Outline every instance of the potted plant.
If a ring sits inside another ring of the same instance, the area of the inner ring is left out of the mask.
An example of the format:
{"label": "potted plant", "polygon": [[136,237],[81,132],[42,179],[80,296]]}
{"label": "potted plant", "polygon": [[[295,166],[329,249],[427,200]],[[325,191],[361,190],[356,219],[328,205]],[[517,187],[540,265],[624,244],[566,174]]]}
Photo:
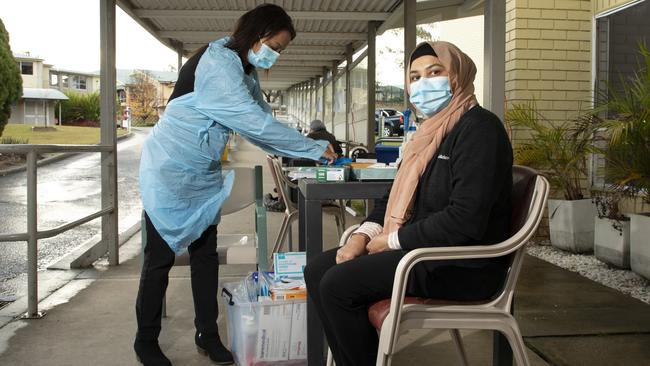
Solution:
{"label": "potted plant", "polygon": [[[620,187],[624,187],[632,192],[646,204],[650,204],[650,53],[644,44],[639,44],[639,51],[642,61],[636,72],[626,79],[622,80],[619,88],[609,88],[608,98],[602,107],[606,109],[608,117],[605,124],[610,134],[610,142],[606,155],[606,179]],[[650,279],[650,212],[631,214],[630,229],[630,264],[633,271],[645,277]]]}
{"label": "potted plant", "polygon": [[560,249],[576,253],[593,251],[595,207],[591,200],[584,197],[581,182],[587,174],[587,154],[596,151],[592,144],[595,129],[597,124],[589,114],[575,120],[561,123],[548,120],[538,111],[534,102],[514,105],[506,112],[506,121],[514,127],[525,128],[532,134],[528,140],[515,146],[515,163],[535,168],[545,175],[560,198],[548,200],[550,240],[552,245]]}
{"label": "potted plant", "polygon": [[592,192],[592,198],[597,210],[597,216],[595,220],[594,245],[594,254],[600,260],[616,267],[626,269],[630,267],[630,218],[621,213],[619,205],[621,200],[624,196],[622,192],[614,187],[607,187],[602,191]]}

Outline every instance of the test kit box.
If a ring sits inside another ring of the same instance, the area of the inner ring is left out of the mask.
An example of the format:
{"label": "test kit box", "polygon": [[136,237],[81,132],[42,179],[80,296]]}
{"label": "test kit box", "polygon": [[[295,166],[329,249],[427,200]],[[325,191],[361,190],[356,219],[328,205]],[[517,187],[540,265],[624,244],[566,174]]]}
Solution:
{"label": "test kit box", "polygon": [[320,182],[341,181],[347,181],[349,176],[349,167],[318,167],[316,173],[316,180]]}
{"label": "test kit box", "polygon": [[287,252],[285,253],[274,253],[274,268],[275,278],[291,278],[302,279],[305,266],[306,266],[306,252]]}

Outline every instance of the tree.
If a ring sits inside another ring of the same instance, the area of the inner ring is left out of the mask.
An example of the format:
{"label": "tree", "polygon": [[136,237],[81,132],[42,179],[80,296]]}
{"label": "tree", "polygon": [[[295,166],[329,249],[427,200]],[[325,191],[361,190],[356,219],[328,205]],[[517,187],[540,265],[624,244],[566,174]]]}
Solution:
{"label": "tree", "polygon": [[153,77],[150,72],[144,70],[140,70],[134,72],[131,76],[131,82],[129,86],[129,92],[130,96],[129,101],[129,106],[131,110],[132,118],[136,120],[137,122],[146,123],[157,117],[156,105],[157,97],[157,89]]}
{"label": "tree", "polygon": [[9,42],[9,35],[1,19],[0,20],[0,137],[2,135],[4,128],[7,123],[11,113],[11,105],[15,102],[22,96],[22,79],[20,70],[13,56]]}

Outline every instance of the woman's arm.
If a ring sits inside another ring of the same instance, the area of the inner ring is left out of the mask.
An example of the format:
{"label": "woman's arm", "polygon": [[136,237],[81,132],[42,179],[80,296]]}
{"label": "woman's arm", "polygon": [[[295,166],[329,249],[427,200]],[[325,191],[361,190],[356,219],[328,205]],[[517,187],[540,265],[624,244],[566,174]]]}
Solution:
{"label": "woman's arm", "polygon": [[[506,134],[498,120],[494,121],[474,121],[464,129],[459,136],[451,157],[452,187],[448,205],[441,211],[432,213],[423,219],[405,226],[397,231],[399,245],[406,250],[421,247],[459,245],[482,239],[495,203],[505,184],[511,179],[512,151]],[[437,189],[434,187],[423,187],[422,193],[429,189]]]}
{"label": "woman's arm", "polygon": [[212,55],[204,55],[197,66],[195,86],[196,110],[218,123],[239,133],[248,140],[272,154],[318,160],[327,149],[328,143],[324,141],[316,141],[306,138],[295,130],[276,120],[271,114],[266,112],[250,92],[244,81],[243,69],[234,60],[227,57],[216,57]]}

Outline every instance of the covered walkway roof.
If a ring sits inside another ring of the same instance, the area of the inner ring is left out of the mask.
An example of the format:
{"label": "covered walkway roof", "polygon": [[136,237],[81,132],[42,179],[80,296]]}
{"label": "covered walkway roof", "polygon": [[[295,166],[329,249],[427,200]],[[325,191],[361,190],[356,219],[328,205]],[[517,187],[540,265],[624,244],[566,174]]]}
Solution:
{"label": "covered walkway roof", "polygon": [[[277,0],[272,2],[283,7],[293,19],[298,35],[268,74],[261,78],[263,88],[285,90],[292,86],[326,74],[328,70],[346,60],[346,51],[357,51],[367,43],[370,22],[377,22],[379,35],[388,28],[403,27],[403,0],[363,0],[351,1],[329,0],[322,1],[316,0]],[[267,1],[261,0],[234,1],[178,0],[117,0],[118,5],[156,38],[183,56],[187,56],[201,46],[211,41],[231,34],[237,19],[247,11]],[[483,0],[426,0],[417,2],[416,19],[421,22],[481,13]]]}

